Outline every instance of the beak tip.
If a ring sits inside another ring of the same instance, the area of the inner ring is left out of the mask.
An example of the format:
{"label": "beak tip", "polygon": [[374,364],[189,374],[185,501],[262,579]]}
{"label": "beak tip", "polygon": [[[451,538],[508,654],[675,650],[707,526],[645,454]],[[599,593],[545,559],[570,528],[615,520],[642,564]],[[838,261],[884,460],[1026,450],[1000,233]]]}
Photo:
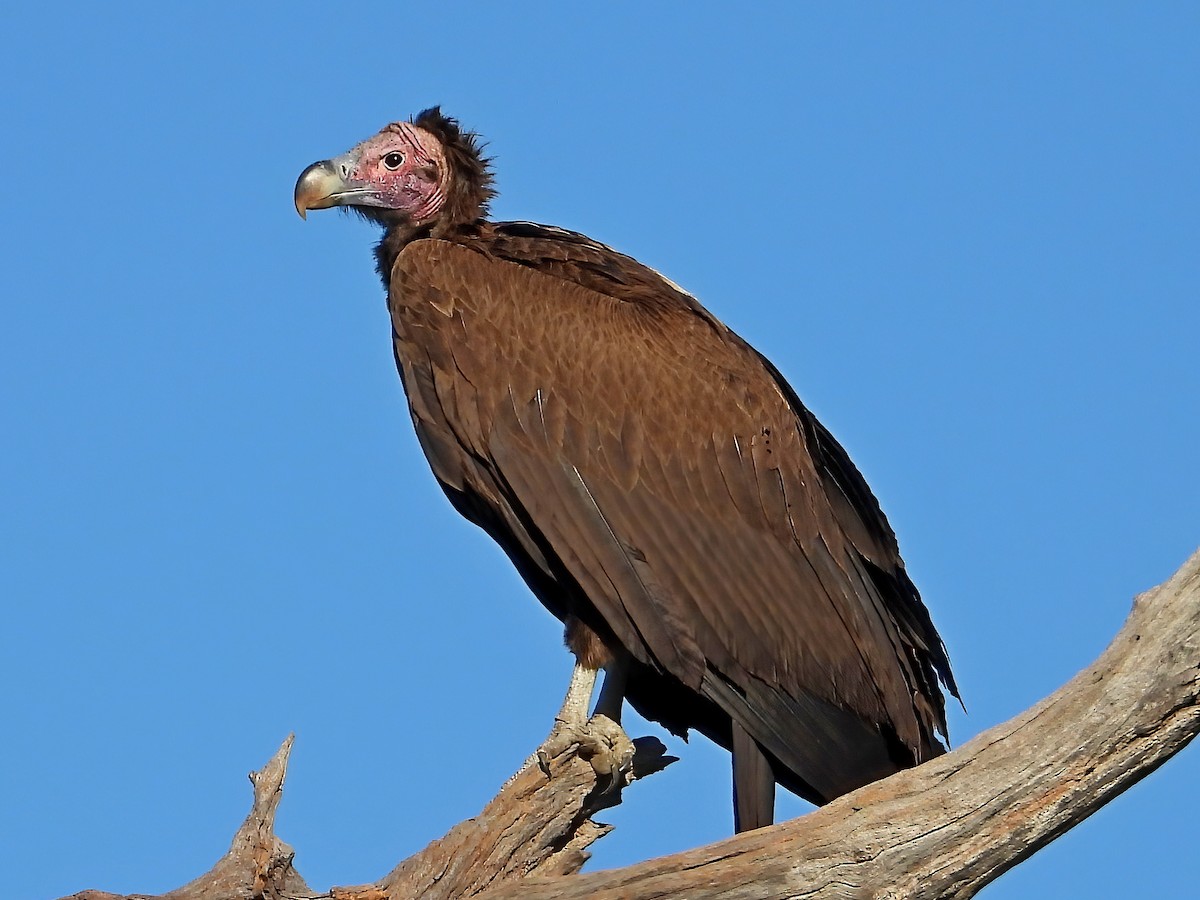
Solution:
{"label": "beak tip", "polygon": [[308,211],[340,205],[339,194],[346,189],[346,185],[338,170],[331,161],[326,160],[313,164],[304,170],[297,181],[294,193],[294,201],[297,212],[301,218],[306,220]]}

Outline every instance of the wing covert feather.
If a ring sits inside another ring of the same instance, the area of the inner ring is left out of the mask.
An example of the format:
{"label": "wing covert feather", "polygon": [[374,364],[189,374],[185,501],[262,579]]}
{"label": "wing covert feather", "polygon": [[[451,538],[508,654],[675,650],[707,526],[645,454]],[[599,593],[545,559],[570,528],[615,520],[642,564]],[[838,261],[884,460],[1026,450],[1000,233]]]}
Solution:
{"label": "wing covert feather", "polygon": [[843,451],[803,408],[771,366],[721,323],[686,302],[650,304],[629,301],[453,242],[424,240],[406,246],[393,270],[390,302],[397,350],[419,433],[451,433],[473,464],[455,467],[433,460],[447,453],[437,442],[431,461],[439,478],[487,478],[485,489],[560,559],[617,638],[643,663],[665,671],[729,709],[728,690],[782,693],[779,703],[831,705],[877,723],[888,723],[908,747],[923,747],[935,722],[922,721],[914,700],[932,674],[909,658],[932,631],[919,600],[898,601],[880,588],[879,577],[907,582],[891,530]]}

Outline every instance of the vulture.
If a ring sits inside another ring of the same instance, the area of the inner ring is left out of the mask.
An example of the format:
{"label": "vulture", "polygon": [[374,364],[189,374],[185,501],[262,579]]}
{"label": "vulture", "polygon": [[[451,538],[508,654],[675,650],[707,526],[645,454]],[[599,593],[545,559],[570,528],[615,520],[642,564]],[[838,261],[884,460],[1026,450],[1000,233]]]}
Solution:
{"label": "vulture", "polygon": [[945,648],[899,554],[896,537],[862,475],[773,364],[675,284],[651,268],[580,233],[535,223],[489,221],[494,178],[478,138],[436,107],[389,126],[343,155],[310,165],[294,189],[297,212],[345,206],[385,229],[374,255],[387,295],[395,358],[420,446],[453,507],[498,542],[537,598],[562,622],[577,663],[562,716],[585,723],[597,670],[607,672],[597,709],[618,723],[622,701],[677,735],[695,729],[732,752],[734,828],[743,831],[772,824],[776,783],[817,805],[943,752],[947,733],[943,689],[958,697]]}

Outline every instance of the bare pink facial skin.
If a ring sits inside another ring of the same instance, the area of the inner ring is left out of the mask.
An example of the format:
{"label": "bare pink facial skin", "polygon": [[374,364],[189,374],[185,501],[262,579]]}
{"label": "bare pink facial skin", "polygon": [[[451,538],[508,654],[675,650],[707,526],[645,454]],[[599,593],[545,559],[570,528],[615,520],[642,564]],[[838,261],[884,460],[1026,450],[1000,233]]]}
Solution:
{"label": "bare pink facial skin", "polygon": [[413,224],[424,224],[437,216],[444,202],[449,174],[441,144],[432,134],[409,123],[393,123],[375,136],[360,144],[343,156],[331,161],[347,183],[368,190],[372,195],[369,205],[405,212]]}

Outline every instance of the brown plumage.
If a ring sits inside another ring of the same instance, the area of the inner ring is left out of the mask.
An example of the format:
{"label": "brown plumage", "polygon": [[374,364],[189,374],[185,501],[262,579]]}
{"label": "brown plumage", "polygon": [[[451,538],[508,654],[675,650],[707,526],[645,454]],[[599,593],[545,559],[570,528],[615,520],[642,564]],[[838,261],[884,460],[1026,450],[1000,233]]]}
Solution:
{"label": "brown plumage", "polygon": [[572,627],[572,645],[590,664],[629,659],[625,696],[639,712],[680,734],[695,728],[733,751],[738,829],[770,824],[775,780],[817,804],[943,751],[935,733],[946,731],[941,683],[957,696],[945,649],[900,559],[894,534],[860,473],[769,362],[689,296],[651,269],[582,235],[535,224],[486,221],[492,179],[474,138],[435,109],[390,127],[340,158],[311,166],[297,184],[297,208],[348,205],[387,228],[376,252],[393,322],[395,356],[421,446],[453,506],[499,542],[545,607]]}

